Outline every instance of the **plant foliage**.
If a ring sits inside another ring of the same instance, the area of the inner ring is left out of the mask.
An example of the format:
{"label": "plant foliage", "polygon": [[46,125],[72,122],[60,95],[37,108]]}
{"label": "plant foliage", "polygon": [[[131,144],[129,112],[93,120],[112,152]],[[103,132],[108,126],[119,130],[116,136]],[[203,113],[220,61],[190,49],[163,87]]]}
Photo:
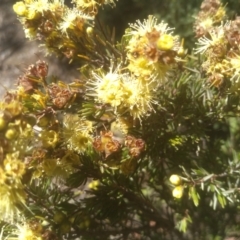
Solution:
{"label": "plant foliage", "polygon": [[194,18],[193,31],[195,35],[195,48],[187,51],[184,45],[184,38],[192,35],[188,32],[180,38],[166,22],[160,21],[153,15],[129,24],[120,40],[116,40],[115,29],[111,30],[102,23],[99,9],[108,5],[115,7],[114,0],[97,1],[73,0],[69,6],[58,0],[26,0],[15,3],[13,7],[23,27],[26,37],[32,40],[38,40],[47,53],[66,58],[79,67],[79,79],[70,80],[48,75],[48,64],[42,59],[30,65],[18,79],[17,89],[8,91],[0,103],[0,189],[1,239],[36,239],[40,240],[77,239],[85,240],[96,239],[219,239],[233,229],[237,230],[237,212],[239,208],[240,147],[239,94],[240,54],[240,17],[228,21],[224,5],[217,0],[204,0]]}

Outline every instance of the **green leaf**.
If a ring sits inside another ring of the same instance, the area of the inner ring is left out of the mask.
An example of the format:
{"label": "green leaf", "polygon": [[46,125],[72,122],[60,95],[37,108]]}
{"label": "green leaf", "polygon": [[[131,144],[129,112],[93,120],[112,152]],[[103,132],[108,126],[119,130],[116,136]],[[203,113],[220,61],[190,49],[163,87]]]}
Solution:
{"label": "green leaf", "polygon": [[213,198],[213,209],[216,210],[217,204],[217,198],[216,193],[214,193]]}
{"label": "green leaf", "polygon": [[198,193],[197,192],[195,187],[190,187],[189,189],[189,193],[190,199],[191,197],[193,201],[195,206],[197,207],[199,205],[199,201],[200,197]]}
{"label": "green leaf", "polygon": [[190,216],[188,215],[189,216],[185,217],[178,222],[177,225],[178,230],[185,233],[187,229],[188,224],[193,222],[192,221],[192,220]]}
{"label": "green leaf", "polygon": [[226,199],[223,195],[219,193],[217,196],[217,198],[222,208],[224,208],[226,205]]}
{"label": "green leaf", "polygon": [[184,219],[180,220],[177,227],[179,230],[180,231],[185,233],[187,229],[187,219],[186,218],[182,218]]}
{"label": "green leaf", "polygon": [[204,182],[208,180],[214,176],[214,174],[211,174],[206,176],[201,180]]}

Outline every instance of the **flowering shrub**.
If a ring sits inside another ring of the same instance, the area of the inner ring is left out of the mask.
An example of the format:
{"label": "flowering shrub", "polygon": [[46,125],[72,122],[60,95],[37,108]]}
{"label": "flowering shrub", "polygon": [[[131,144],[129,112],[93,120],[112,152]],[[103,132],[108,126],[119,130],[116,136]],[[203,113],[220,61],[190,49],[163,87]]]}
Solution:
{"label": "flowering shrub", "polygon": [[[2,239],[40,239],[193,239],[194,233],[198,239],[205,239],[210,234],[214,237],[223,236],[227,230],[218,219],[224,215],[229,223],[228,227],[236,226],[238,221],[229,214],[239,208],[240,147],[239,95],[240,53],[240,17],[227,21],[224,7],[219,0],[204,0],[195,21],[194,28],[196,44],[192,52],[184,49],[184,39],[174,33],[174,29],[151,15],[145,20],[130,23],[120,41],[114,41],[114,34],[98,22],[98,9],[107,4],[115,7],[114,0],[73,0],[70,8],[61,0],[22,0],[13,6],[27,38],[40,41],[47,53],[67,58],[79,66],[79,79],[71,81],[48,75],[48,64],[42,60],[30,65],[18,79],[16,90],[9,90],[0,103],[0,219]],[[198,228],[200,220],[206,226],[216,225],[206,233]]]}

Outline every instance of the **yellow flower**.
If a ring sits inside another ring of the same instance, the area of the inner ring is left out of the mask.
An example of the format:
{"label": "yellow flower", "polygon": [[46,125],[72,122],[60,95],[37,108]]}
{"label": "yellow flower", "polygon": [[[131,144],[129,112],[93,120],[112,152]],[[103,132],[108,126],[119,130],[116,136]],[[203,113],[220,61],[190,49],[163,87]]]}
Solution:
{"label": "yellow flower", "polygon": [[21,182],[21,178],[25,172],[25,165],[22,161],[17,159],[18,157],[18,152],[6,155],[6,159],[3,162],[3,168],[0,168],[0,219],[9,222],[16,220],[19,216],[20,211],[18,210],[18,206],[24,205],[26,196],[23,186]]}
{"label": "yellow flower", "polygon": [[98,12],[97,5],[98,5],[97,1],[91,0],[73,0],[72,3],[73,1],[76,5],[76,7],[82,11],[83,11],[89,14],[94,15]]}
{"label": "yellow flower", "polygon": [[21,178],[25,172],[25,164],[20,160],[16,158],[17,156],[17,154],[7,154],[6,159],[4,161],[4,167],[5,173],[14,178]]}
{"label": "yellow flower", "polygon": [[12,233],[18,237],[16,238],[7,238],[10,240],[10,239],[25,240],[42,240],[41,234],[33,231],[30,227],[26,222],[25,222],[21,224],[17,224],[17,229]]}
{"label": "yellow flower", "polygon": [[72,30],[74,29],[82,31],[84,25],[87,20],[92,20],[93,18],[88,15],[87,15],[82,12],[75,9],[66,9],[63,15],[62,20],[59,25],[59,29],[60,29],[62,33],[68,35],[68,30]]}
{"label": "yellow flower", "polygon": [[25,2],[20,1],[13,5],[13,9],[16,14],[20,16],[24,16],[27,12],[27,9],[25,4],[23,3]]}
{"label": "yellow flower", "polygon": [[67,9],[64,14],[63,16],[63,20],[60,24],[60,27],[59,28],[62,32],[67,34],[67,30],[69,29],[73,29],[74,27],[74,22],[78,15],[77,11],[75,10],[76,11],[69,9]]}
{"label": "yellow flower", "polygon": [[132,30],[130,31],[129,32],[130,35],[136,35],[143,36],[148,33],[153,31],[154,30],[155,30],[162,33],[163,34],[169,32],[171,32],[172,29],[167,26],[169,25],[163,22],[162,22],[158,24],[157,21],[157,19],[153,16],[151,15],[141,23],[142,22],[138,20],[135,24],[130,24],[130,26]]}
{"label": "yellow flower", "polygon": [[59,11],[58,12],[59,15],[59,12],[62,12],[64,7],[65,7],[64,4],[64,0],[54,0],[50,1],[50,3],[49,10],[53,12]]}
{"label": "yellow flower", "polygon": [[159,39],[157,41],[157,45],[158,49],[163,50],[171,50],[174,46],[174,39],[172,35],[166,34],[162,34],[164,35],[161,35]]}
{"label": "yellow flower", "polygon": [[[180,58],[177,58],[178,52],[182,47],[179,41],[179,37],[172,35],[172,29],[168,27],[167,23],[157,23],[157,19],[152,16],[149,16],[148,19],[142,22],[138,21],[134,24],[130,24],[130,28],[126,32],[126,36],[129,38],[130,37],[128,44],[126,48],[128,51],[127,55],[129,63],[128,68],[132,73],[139,77],[143,79],[147,79],[152,83],[157,79],[161,82],[167,78],[168,73],[173,67],[176,62],[180,61]],[[152,84],[155,89],[158,84]]]}
{"label": "yellow flower", "polygon": [[12,101],[9,103],[5,105],[4,109],[8,111],[11,115],[15,117],[21,114],[23,110],[23,107],[20,101],[16,100],[15,100],[13,101]]}
{"label": "yellow flower", "polygon": [[83,152],[87,151],[92,144],[93,139],[92,134],[93,129],[92,122],[86,120],[81,118],[76,114],[67,114],[64,116],[63,123],[63,135],[66,142],[66,144],[69,150],[73,150],[79,153],[83,153]]}
{"label": "yellow flower", "polygon": [[116,107],[120,105],[123,97],[122,95],[124,94],[123,91],[124,91],[123,86],[121,79],[121,75],[113,73],[107,73],[101,80],[103,81],[99,82],[99,84],[97,89],[98,99],[103,102],[111,104],[114,107]]}
{"label": "yellow flower", "polygon": [[172,192],[173,197],[177,198],[181,198],[183,194],[183,191],[184,189],[182,185],[175,187]]}
{"label": "yellow flower", "polygon": [[46,176],[51,178],[55,178],[57,180],[66,178],[68,174],[68,170],[66,167],[66,165],[62,165],[62,159],[57,159],[51,158],[53,159],[46,158],[42,160],[40,164],[38,164],[32,176],[32,180],[35,179],[43,177],[41,176]]}
{"label": "yellow flower", "polygon": [[146,57],[142,56],[138,57],[139,58],[134,58],[134,57],[130,55],[132,54],[128,54],[129,63],[128,68],[130,71],[131,72],[138,77],[141,76],[141,77],[145,76],[147,77],[143,79],[148,79],[151,75],[154,70],[154,66],[153,65]]}
{"label": "yellow flower", "polygon": [[105,73],[96,74],[98,73],[93,73],[94,78],[89,85],[89,89],[93,84],[93,89],[90,90],[95,92],[88,94],[94,96],[95,96],[96,101],[111,105],[114,109],[116,113],[118,112],[120,113],[127,109],[131,115],[135,118],[140,118],[144,115],[150,110],[152,110],[152,103],[155,103],[153,99],[152,93],[148,90],[148,83],[141,84],[143,82],[139,79],[126,73],[117,73],[121,70],[119,65],[114,72],[111,67],[110,72],[103,74]]}
{"label": "yellow flower", "polygon": [[113,6],[114,4],[114,0],[95,0],[97,1],[91,0],[73,0],[72,2],[76,4],[77,8],[87,13],[92,15],[96,15],[98,11],[98,7],[102,5],[103,4],[109,4]]}
{"label": "yellow flower", "polygon": [[230,63],[230,67],[231,66],[228,70],[228,72],[233,72],[233,74],[231,78],[232,79],[236,79],[234,80],[238,81],[240,73],[240,55],[235,55],[235,56],[228,59]]}
{"label": "yellow flower", "polygon": [[220,26],[210,30],[209,31],[210,38],[204,36],[198,39],[197,46],[198,44],[198,48],[195,49],[195,52],[196,54],[199,53],[203,54],[204,53],[208,50],[212,48],[217,47],[221,45],[226,45],[227,43],[224,34],[224,28],[222,25]]}
{"label": "yellow flower", "polygon": [[13,181],[15,181],[14,186],[9,186],[5,184],[0,184],[0,219],[8,222],[12,222],[18,218],[20,212],[17,206],[24,205],[25,201],[26,195],[23,189],[21,182],[16,179]]}
{"label": "yellow flower", "polygon": [[151,93],[146,87],[142,86],[138,83],[133,82],[135,81],[130,82],[128,85],[126,82],[126,91],[129,93],[127,98],[125,98],[124,103],[124,104],[128,109],[133,118],[142,118],[145,114],[146,116],[147,112],[153,110],[152,105],[154,103],[156,103],[153,99],[152,91]]}
{"label": "yellow flower", "polygon": [[50,1],[48,0],[36,0],[32,1],[32,2],[28,4],[29,12],[30,13],[32,13],[27,17],[30,19],[34,19],[36,17],[37,13],[43,13],[45,11],[49,10],[50,5]]}
{"label": "yellow flower", "polygon": [[30,39],[33,40],[35,38],[36,34],[36,29],[34,28],[26,28],[25,30],[24,28],[25,37]]}
{"label": "yellow flower", "polygon": [[42,142],[43,146],[43,147],[47,147],[48,149],[48,147],[55,148],[55,147],[58,142],[59,138],[58,133],[52,130],[43,130],[39,135],[40,138]]}
{"label": "yellow flower", "polygon": [[212,17],[209,16],[207,17],[200,22],[199,26],[203,28],[204,30],[209,31],[212,27],[214,23],[214,22],[212,18]]}

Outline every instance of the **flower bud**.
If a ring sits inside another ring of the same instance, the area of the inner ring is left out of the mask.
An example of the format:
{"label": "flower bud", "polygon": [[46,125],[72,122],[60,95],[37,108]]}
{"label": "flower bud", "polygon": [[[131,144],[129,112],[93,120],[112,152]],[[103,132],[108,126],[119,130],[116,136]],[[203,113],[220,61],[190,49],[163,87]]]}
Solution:
{"label": "flower bud", "polygon": [[183,46],[184,44],[184,39],[182,39],[180,47],[177,53],[177,54],[179,57],[183,57],[186,53],[186,51]]}
{"label": "flower bud", "polygon": [[70,224],[67,220],[66,222],[63,222],[60,226],[60,230],[61,234],[65,234],[70,232],[71,228],[71,222]]}
{"label": "flower bud", "polygon": [[180,47],[177,53],[177,54],[179,57],[183,57],[186,53],[186,52],[184,48]]}
{"label": "flower bud", "polygon": [[93,28],[91,27],[87,27],[86,31],[88,36],[90,36],[88,37],[92,36],[93,32]]}
{"label": "flower bud", "polygon": [[173,36],[167,34],[163,34],[157,41],[157,48],[161,50],[166,50],[164,51],[171,50],[174,46],[174,40]]}
{"label": "flower bud", "polygon": [[81,229],[85,229],[89,227],[90,225],[90,219],[88,217],[84,217],[80,224],[79,225],[80,230]]}
{"label": "flower bud", "polygon": [[38,126],[43,128],[49,126],[50,122],[50,121],[49,117],[45,116],[42,116],[38,119],[37,124]]}
{"label": "flower bud", "polygon": [[183,193],[183,186],[181,185],[176,187],[175,187],[172,192],[173,197],[180,199],[182,197]]}
{"label": "flower bud", "polygon": [[13,9],[16,14],[20,16],[24,16],[25,15],[27,10],[25,5],[24,2],[20,1],[21,2],[18,2],[13,5]]}
{"label": "flower bud", "polygon": [[93,180],[95,181],[91,181],[88,185],[89,188],[92,189],[96,190],[98,188],[99,184],[99,180]]}
{"label": "flower bud", "polygon": [[55,213],[53,217],[54,222],[58,224],[63,222],[63,221],[65,218],[66,217],[64,213],[58,211],[58,212]]}
{"label": "flower bud", "polygon": [[180,177],[177,175],[171,175],[169,179],[169,180],[172,184],[178,186],[176,185],[180,185],[182,181]]}
{"label": "flower bud", "polygon": [[17,130],[13,128],[9,128],[5,133],[5,137],[9,140],[11,140],[15,139],[18,135],[18,134]]}

